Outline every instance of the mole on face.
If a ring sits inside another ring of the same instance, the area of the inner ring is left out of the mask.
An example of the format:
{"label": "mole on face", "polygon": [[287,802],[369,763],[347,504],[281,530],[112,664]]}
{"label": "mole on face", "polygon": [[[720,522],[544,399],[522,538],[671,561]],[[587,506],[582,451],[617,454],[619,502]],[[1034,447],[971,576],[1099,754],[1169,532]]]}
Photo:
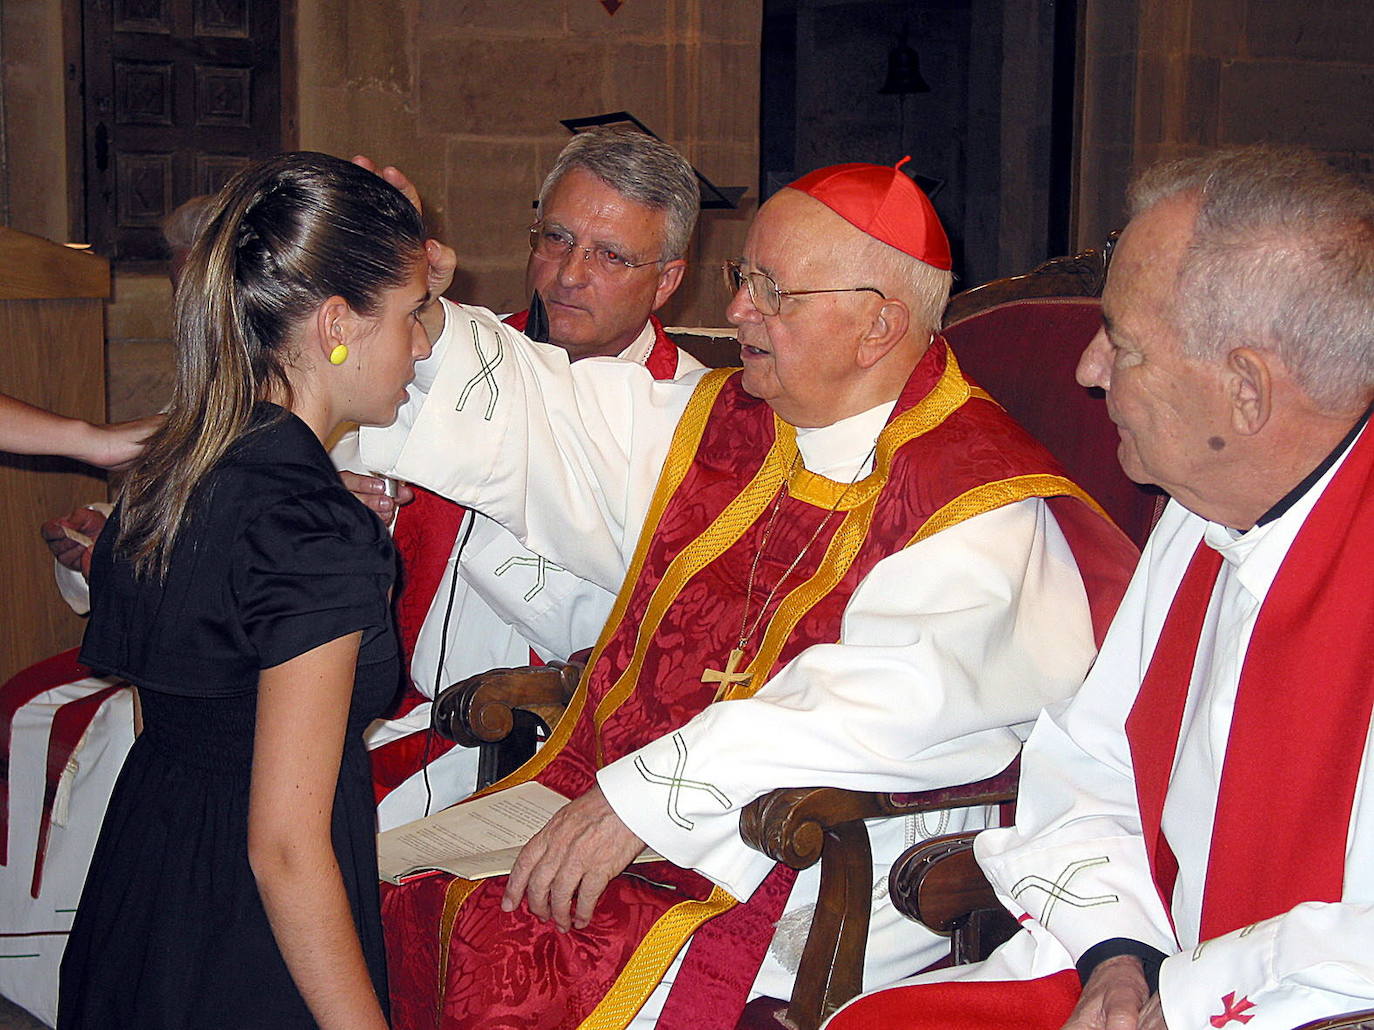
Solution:
{"label": "mole on face", "polygon": [[1210,449],[1214,451],[1220,451],[1227,445],[1224,439],[1218,436],[1213,436],[1208,439],[1207,443]]}

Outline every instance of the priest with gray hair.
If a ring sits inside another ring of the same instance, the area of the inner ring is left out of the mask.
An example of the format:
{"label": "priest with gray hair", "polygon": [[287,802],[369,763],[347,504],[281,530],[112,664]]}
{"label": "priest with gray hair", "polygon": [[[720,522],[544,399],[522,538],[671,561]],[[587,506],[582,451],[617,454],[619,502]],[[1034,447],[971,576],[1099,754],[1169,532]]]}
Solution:
{"label": "priest with gray hair", "polygon": [[1151,1030],[1202,1027],[1275,1030],[1374,1005],[1374,786],[1371,782],[1374,634],[1368,579],[1374,564],[1374,438],[1366,425],[1374,392],[1374,192],[1305,152],[1264,147],[1220,152],[1150,169],[1131,188],[1132,217],[1116,248],[1103,297],[1103,326],[1079,361],[1079,382],[1101,388],[1120,435],[1120,462],[1132,479],[1161,485],[1171,496],[1091,673],[1075,699],[1042,715],[1025,747],[1016,826],[981,833],[974,851],[1002,901],[1024,928],[985,963],[941,972],[855,1001],[831,1020],[835,1030],[872,1026]]}

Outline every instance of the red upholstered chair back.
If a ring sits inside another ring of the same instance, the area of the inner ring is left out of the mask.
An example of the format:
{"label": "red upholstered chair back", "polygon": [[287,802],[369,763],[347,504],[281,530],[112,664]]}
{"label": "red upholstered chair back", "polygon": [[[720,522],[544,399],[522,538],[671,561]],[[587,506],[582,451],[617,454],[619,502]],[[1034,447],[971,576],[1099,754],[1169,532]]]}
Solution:
{"label": "red upholstered chair back", "polygon": [[1101,392],[1078,386],[1073,375],[1080,355],[1100,325],[1100,304],[1096,297],[1073,296],[1016,300],[999,303],[956,319],[943,331],[963,370],[1053,453],[1074,479],[1097,499],[1128,536],[1140,546],[1152,527],[1164,495],[1131,482],[1121,470],[1117,457],[1118,433],[1109,419]]}

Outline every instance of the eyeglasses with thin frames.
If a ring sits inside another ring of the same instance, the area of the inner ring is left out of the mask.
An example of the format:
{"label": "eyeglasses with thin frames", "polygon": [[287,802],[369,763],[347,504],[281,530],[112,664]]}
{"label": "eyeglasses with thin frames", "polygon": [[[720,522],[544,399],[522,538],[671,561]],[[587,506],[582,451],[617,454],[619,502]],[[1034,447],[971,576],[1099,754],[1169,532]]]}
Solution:
{"label": "eyeglasses with thin frames", "polygon": [[768,274],[761,271],[745,271],[740,260],[728,260],[723,265],[724,279],[727,290],[732,296],[737,293],[741,286],[746,286],[751,301],[763,315],[773,316],[779,314],[782,298],[829,293],[852,292],[870,292],[887,299],[880,289],[869,286],[858,287],[798,290],[782,290]]}
{"label": "eyeglasses with thin frames", "polygon": [[649,265],[661,264],[665,259],[654,259],[639,261],[605,244],[587,245],[579,244],[575,237],[564,228],[538,221],[529,228],[530,247],[540,258],[552,261],[562,261],[574,248],[582,250],[583,260],[592,262],[592,266],[602,273],[609,276],[623,275],[631,270]]}

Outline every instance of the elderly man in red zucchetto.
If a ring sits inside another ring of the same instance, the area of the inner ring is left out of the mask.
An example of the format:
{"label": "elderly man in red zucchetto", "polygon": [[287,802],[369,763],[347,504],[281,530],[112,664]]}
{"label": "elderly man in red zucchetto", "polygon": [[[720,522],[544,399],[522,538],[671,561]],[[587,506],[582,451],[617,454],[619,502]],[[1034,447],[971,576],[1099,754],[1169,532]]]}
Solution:
{"label": "elderly man in red zucchetto", "polygon": [[[817,889],[815,871],[796,876],[745,846],[738,833],[739,808],[775,786],[823,784],[903,792],[959,783],[998,771],[1019,748],[1017,728],[1079,685],[1134,560],[1133,548],[1031,438],[962,373],[937,330],[951,280],[949,244],[927,199],[899,169],[844,164],[809,174],[765,203],[727,277],[744,366],[662,383],[624,362],[578,361],[521,337],[482,309],[447,305],[445,330],[393,429],[362,432],[362,453],[369,466],[440,492],[504,524],[536,552],[620,594],[569,711],[542,752],[495,789],[534,779],[574,799],[525,846],[510,876],[475,883],[440,875],[412,881],[385,895],[396,1026],[444,1026],[731,1026],[751,994],[788,997]],[[899,918],[877,891],[867,970],[870,984],[888,981],[936,957],[940,940]],[[876,882],[907,839],[987,822],[989,812],[952,812],[872,831]],[[647,843],[668,861],[628,865]]]}

